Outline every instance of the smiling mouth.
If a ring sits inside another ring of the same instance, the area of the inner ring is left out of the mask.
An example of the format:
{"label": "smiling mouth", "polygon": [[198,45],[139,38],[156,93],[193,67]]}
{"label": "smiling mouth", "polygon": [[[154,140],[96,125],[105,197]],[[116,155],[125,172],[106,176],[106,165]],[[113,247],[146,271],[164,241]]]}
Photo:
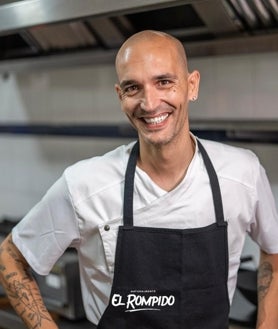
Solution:
{"label": "smiling mouth", "polygon": [[168,118],[169,114],[167,113],[168,114],[164,114],[156,117],[150,118],[143,118],[144,121],[148,124],[153,124],[153,125],[162,123],[162,122]]}

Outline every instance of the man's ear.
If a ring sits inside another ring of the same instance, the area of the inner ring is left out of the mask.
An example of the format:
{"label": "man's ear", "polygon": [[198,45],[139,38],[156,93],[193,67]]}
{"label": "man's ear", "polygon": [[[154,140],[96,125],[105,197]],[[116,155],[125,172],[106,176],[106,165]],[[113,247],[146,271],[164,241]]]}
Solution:
{"label": "man's ear", "polygon": [[121,87],[117,84],[116,83],[114,87],[120,101],[122,101],[122,92]]}
{"label": "man's ear", "polygon": [[188,99],[192,101],[195,101],[198,97],[199,88],[200,78],[200,73],[196,70],[193,71],[193,72],[189,74],[188,79]]}

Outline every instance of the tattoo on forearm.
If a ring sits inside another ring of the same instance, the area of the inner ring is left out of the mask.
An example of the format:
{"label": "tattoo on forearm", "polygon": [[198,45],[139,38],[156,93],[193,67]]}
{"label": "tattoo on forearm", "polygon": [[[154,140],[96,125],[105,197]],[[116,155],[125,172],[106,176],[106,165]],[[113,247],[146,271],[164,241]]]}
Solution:
{"label": "tattoo on forearm", "polygon": [[9,296],[15,303],[15,308],[19,310],[20,307],[21,311],[21,315],[25,315],[30,320],[34,323],[33,329],[40,328],[42,324],[42,319],[51,321],[52,320],[49,315],[38,292],[34,289],[35,288],[31,289],[28,282],[22,282],[15,280],[9,284],[8,291]]}
{"label": "tattoo on forearm", "polygon": [[38,287],[33,281],[33,278],[29,267],[23,258],[21,258],[14,246],[10,237],[7,247],[3,250],[8,253],[11,258],[11,262],[17,264],[10,272],[4,265],[0,265],[0,269],[7,295],[16,311],[22,318],[28,327],[32,326],[32,329],[40,329],[43,325],[43,320],[52,322],[53,321],[45,306]]}
{"label": "tattoo on forearm", "polygon": [[18,256],[13,249],[14,248],[9,247],[8,246],[7,251],[12,258],[17,262],[21,263],[21,262],[18,258]]}
{"label": "tattoo on forearm", "polygon": [[9,274],[4,277],[8,280],[13,277],[17,275],[17,273],[15,272],[13,272]]}
{"label": "tattoo on forearm", "polygon": [[267,262],[265,262],[261,264],[258,271],[258,298],[260,302],[267,294],[273,277],[273,269],[271,263]]}

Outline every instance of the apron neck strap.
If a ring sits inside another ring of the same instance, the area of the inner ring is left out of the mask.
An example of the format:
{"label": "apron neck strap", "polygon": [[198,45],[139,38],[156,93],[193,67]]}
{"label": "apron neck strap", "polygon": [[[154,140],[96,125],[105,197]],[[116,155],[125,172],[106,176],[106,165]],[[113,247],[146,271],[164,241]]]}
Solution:
{"label": "apron neck strap", "polygon": [[198,139],[197,141],[198,145],[198,146],[204,162],[209,178],[212,192],[214,207],[217,225],[226,225],[226,223],[224,220],[224,216],[222,198],[218,178],[212,163],[205,149]]}
{"label": "apron neck strap", "polygon": [[126,226],[133,226],[133,201],[134,179],[137,160],[139,153],[139,141],[137,141],[133,147],[130,154],[127,166],[125,175],[124,194],[123,216],[124,224]]}
{"label": "apron neck strap", "polygon": [[[125,175],[124,194],[123,217],[125,227],[126,226],[133,226],[133,211],[134,179],[137,160],[139,153],[139,142],[137,141],[133,147],[130,154]],[[205,149],[198,139],[197,141],[198,146],[204,162],[209,178],[212,192],[214,207],[215,211],[216,221],[218,225],[225,225],[223,207],[221,193],[217,175],[209,157]]]}

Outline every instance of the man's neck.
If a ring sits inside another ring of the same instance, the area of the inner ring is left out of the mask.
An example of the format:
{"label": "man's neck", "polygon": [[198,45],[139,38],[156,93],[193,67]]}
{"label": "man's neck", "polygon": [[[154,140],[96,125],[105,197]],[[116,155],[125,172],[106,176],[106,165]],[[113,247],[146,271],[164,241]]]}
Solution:
{"label": "man's neck", "polygon": [[194,155],[195,149],[195,144],[193,139],[190,135],[181,143],[173,145],[163,145],[159,147],[152,145],[140,145],[140,157],[137,164],[141,169],[145,171],[154,182],[163,189],[167,191],[171,191],[182,181],[186,174],[188,168]]}

